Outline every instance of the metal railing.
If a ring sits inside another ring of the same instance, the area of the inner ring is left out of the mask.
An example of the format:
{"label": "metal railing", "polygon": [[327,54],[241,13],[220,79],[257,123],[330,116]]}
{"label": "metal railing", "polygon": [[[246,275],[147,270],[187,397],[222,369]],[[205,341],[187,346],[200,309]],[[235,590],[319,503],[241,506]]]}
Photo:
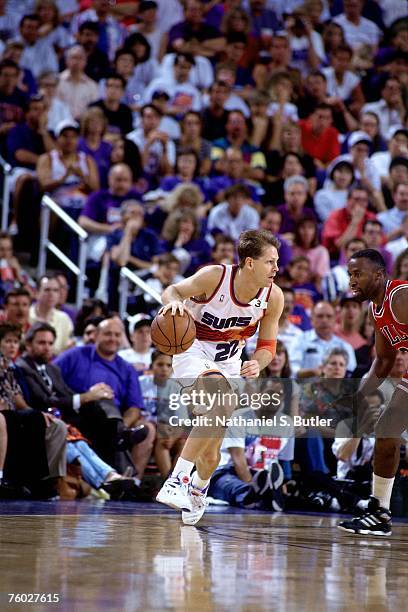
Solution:
{"label": "metal railing", "polygon": [[3,184],[1,198],[2,203],[1,226],[1,231],[7,231],[9,221],[10,199],[11,194],[10,189],[11,173],[12,169],[11,165],[6,162],[3,157],[0,156],[0,166],[2,170],[3,174]]}
{"label": "metal railing", "polygon": [[136,274],[127,267],[122,267],[120,271],[119,294],[119,314],[122,320],[127,316],[127,307],[129,288],[129,283],[136,285],[145,292],[149,294],[152,298],[160,304],[162,304],[162,302],[160,294],[152,288]]}
{"label": "metal railing", "polygon": [[[41,202],[41,225],[40,248],[37,272],[37,277],[40,278],[45,272],[46,268],[47,250],[51,252],[77,277],[76,300],[76,308],[81,309],[84,296],[84,289],[86,278],[87,244],[88,233],[75,221],[48,195],[44,195]],[[55,244],[49,240],[49,235],[50,215],[52,211],[57,216],[79,237],[79,249],[78,266],[66,255]]]}

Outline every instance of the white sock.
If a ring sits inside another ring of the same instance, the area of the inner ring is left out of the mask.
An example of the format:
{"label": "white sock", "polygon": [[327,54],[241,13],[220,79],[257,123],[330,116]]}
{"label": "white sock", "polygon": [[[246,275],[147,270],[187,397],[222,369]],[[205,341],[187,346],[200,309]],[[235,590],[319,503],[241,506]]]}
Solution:
{"label": "white sock", "polygon": [[379,500],[380,506],[384,508],[389,509],[391,496],[394,482],[395,478],[384,478],[377,475],[373,474],[372,494]]}
{"label": "white sock", "polygon": [[139,488],[141,484],[141,479],[140,479],[136,477],[133,479],[135,483]]}
{"label": "white sock", "polygon": [[195,471],[192,477],[192,481],[191,482],[192,486],[201,490],[204,490],[208,485],[210,481],[210,479],[205,480],[200,478],[197,471]]}
{"label": "white sock", "polygon": [[192,471],[194,467],[194,463],[185,459],[181,457],[179,457],[176,463],[172,472],[172,476],[177,476],[181,471],[189,476],[190,476]]}
{"label": "white sock", "polygon": [[0,482],[2,480],[3,476],[3,470],[0,470]]}

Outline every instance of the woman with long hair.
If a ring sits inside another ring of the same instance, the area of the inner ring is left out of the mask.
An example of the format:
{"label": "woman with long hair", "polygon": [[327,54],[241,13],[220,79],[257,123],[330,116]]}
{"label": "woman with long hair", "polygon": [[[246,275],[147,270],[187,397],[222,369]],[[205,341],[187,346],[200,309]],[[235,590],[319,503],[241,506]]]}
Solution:
{"label": "woman with long hair", "polygon": [[87,109],[81,119],[81,135],[78,146],[78,150],[82,151],[93,158],[97,166],[99,174],[101,186],[104,189],[107,185],[107,178],[111,162],[112,145],[103,139],[107,125],[107,120],[102,110],[97,107],[92,107]]}
{"label": "woman with long hair", "polygon": [[408,248],[398,255],[394,263],[392,275],[393,280],[399,279],[397,280],[403,280],[408,281]]}
{"label": "woman with long hair", "polygon": [[177,150],[190,149],[194,150],[198,156],[199,160],[199,174],[202,176],[208,176],[211,168],[211,149],[212,145],[210,141],[203,139],[201,134],[203,125],[202,119],[200,113],[193,111],[188,111],[184,116],[181,122],[181,134],[179,139],[176,143]]}
{"label": "woman with long hair", "polygon": [[59,57],[62,57],[63,52],[75,42],[74,39],[67,28],[63,27],[60,22],[60,15],[58,7],[55,0],[37,0],[33,12],[38,15],[40,21],[39,36],[43,39],[47,40],[54,48]]}

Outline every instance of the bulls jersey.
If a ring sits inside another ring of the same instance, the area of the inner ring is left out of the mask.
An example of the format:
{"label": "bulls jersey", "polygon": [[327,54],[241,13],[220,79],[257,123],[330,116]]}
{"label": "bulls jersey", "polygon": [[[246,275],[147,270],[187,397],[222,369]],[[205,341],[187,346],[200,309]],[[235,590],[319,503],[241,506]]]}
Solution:
{"label": "bulls jersey", "polygon": [[263,316],[267,307],[272,287],[261,288],[249,304],[240,303],[234,293],[234,279],[239,267],[235,265],[222,265],[222,275],[217,287],[208,299],[202,300],[198,297],[187,300],[186,305],[195,320],[196,330],[196,340],[193,346],[204,350],[208,357],[215,362],[239,361],[246,339],[252,336],[256,331],[260,320]]}
{"label": "bulls jersey", "polygon": [[400,323],[396,318],[392,310],[392,298],[397,292],[404,288],[408,288],[408,281],[398,280],[387,281],[385,294],[383,302],[380,307],[371,302],[371,309],[375,324],[376,329],[381,332],[392,346],[396,349],[408,351],[408,324]]}

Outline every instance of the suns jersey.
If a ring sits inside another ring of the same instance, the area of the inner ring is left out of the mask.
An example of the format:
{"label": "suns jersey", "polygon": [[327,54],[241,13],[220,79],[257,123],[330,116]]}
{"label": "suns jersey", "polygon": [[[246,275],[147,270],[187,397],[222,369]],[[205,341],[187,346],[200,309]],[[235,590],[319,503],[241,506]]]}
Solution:
{"label": "suns jersey", "polygon": [[375,306],[372,301],[370,305],[376,329],[381,332],[390,344],[396,349],[408,351],[408,324],[400,323],[396,318],[392,310],[392,299],[395,294],[402,289],[408,288],[408,281],[398,280],[387,281],[385,294],[383,302],[380,306]]}
{"label": "suns jersey", "polygon": [[239,361],[246,339],[255,334],[259,322],[262,318],[267,307],[272,287],[261,288],[249,304],[240,303],[234,293],[234,279],[238,269],[236,265],[221,265],[222,269],[222,276],[216,288],[210,297],[204,301],[197,298],[191,298],[186,301],[186,305],[195,320],[196,330],[196,340],[192,347],[202,349],[210,359],[216,362]]}

